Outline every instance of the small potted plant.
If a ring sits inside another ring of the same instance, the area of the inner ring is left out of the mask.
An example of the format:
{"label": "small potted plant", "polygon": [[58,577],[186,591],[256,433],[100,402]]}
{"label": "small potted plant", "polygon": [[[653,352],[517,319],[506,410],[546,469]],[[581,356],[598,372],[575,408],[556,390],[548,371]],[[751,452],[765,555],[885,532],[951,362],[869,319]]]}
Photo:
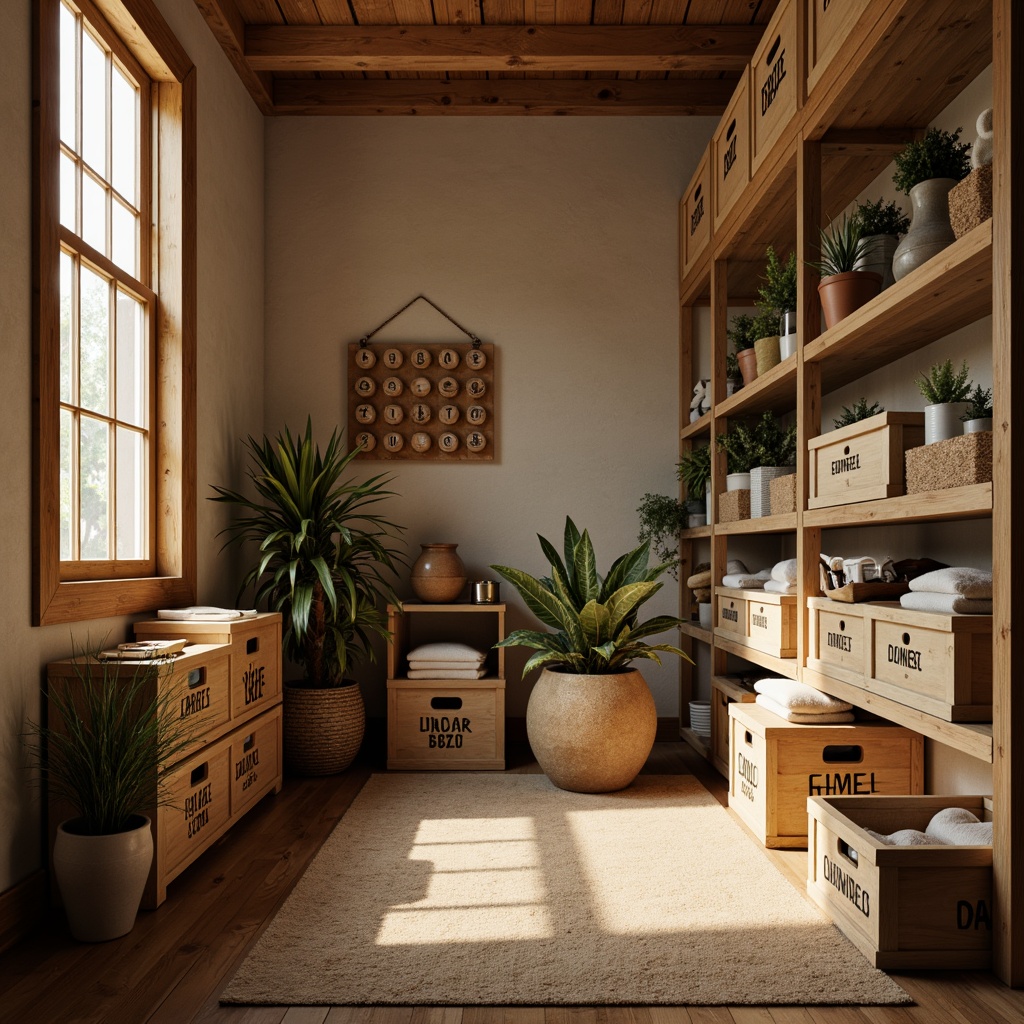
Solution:
{"label": "small potted plant", "polygon": [[817,269],[821,279],[818,287],[826,328],[830,328],[880,293],[882,280],[880,273],[856,269],[866,249],[857,219],[844,215],[840,223],[830,222],[829,229],[820,229],[820,259],[812,265]]}
{"label": "small potted plant", "polygon": [[868,405],[866,397],[861,397],[850,407],[843,406],[839,417],[833,419],[834,428],[838,429],[847,426],[883,412],[885,408],[876,402]]}
{"label": "small potted plant", "polygon": [[893,276],[898,280],[936,255],[956,239],[950,221],[948,195],[951,189],[970,173],[970,144],[959,142],[962,129],[958,128],[951,133],[933,126],[922,139],[911,141],[895,158],[893,181],[897,189],[911,198],[912,219],[909,231],[897,247],[893,262]]}
{"label": "small potted plant", "polygon": [[726,355],[726,393],[729,397],[742,387],[743,381],[738,360],[735,352],[728,352]]}
{"label": "small potted plant", "polygon": [[993,415],[992,390],[983,388],[978,384],[968,397],[968,408],[961,417],[964,425],[962,430],[966,434],[993,430]]}
{"label": "small potted plant", "polygon": [[894,201],[887,203],[880,197],[877,201],[866,201],[859,203],[853,216],[857,221],[863,241],[863,251],[855,269],[879,272],[882,277],[882,291],[894,283],[892,261],[901,236],[909,230],[910,219]]}
{"label": "small potted plant", "polygon": [[753,338],[758,377],[765,374],[781,361],[781,352],[779,331],[779,319],[777,311],[773,309],[762,309],[753,318],[750,329]]}
{"label": "small potted plant", "polygon": [[[685,484],[689,501],[700,502],[705,512],[705,522],[710,522],[710,498],[709,485],[711,477],[711,460],[712,450],[710,445],[693,448],[682,457],[677,468],[678,477]],[[690,525],[699,525],[692,522]]]}
{"label": "small potted plant", "polygon": [[532,648],[535,652],[525,664],[524,675],[536,667],[543,670],[529,697],[526,720],[529,743],[540,765],[556,787],[577,792],[607,792],[622,789],[632,782],[652,750],[657,724],[657,711],[647,683],[631,662],[640,659],[660,660],[661,651],[692,660],[672,644],[647,644],[646,638],[677,629],[683,620],[665,614],[640,622],[639,610],[663,585],[656,579],[667,569],[664,563],[649,568],[649,546],[645,543],[614,560],[605,576],[598,573],[594,549],[587,530],[581,533],[567,516],[564,534],[564,559],[550,542],[540,536],[541,548],[550,566],[549,577],[537,578],[524,571],[499,564],[490,566],[513,585],[531,610],[550,631],[516,629],[499,646]]}
{"label": "small potted plant", "polygon": [[747,422],[740,420],[730,424],[728,433],[716,435],[717,450],[726,454],[727,462],[726,486],[728,491],[750,489],[750,471],[759,461],[761,449],[751,426]]}
{"label": "small potted plant", "polygon": [[755,337],[752,332],[754,320],[749,314],[737,314],[732,318],[727,333],[727,338],[734,344],[738,366],[741,373],[743,384],[750,385],[758,376],[756,353],[754,349]]}
{"label": "small potted plant", "polygon": [[754,461],[750,474],[751,500],[751,517],[756,518],[770,515],[770,481],[775,478],[795,473],[796,451],[796,426],[783,427],[771,411],[766,410],[752,428],[755,446]]}
{"label": "small potted plant", "polygon": [[780,340],[780,358],[785,359],[794,353],[796,344],[797,268],[796,253],[792,252],[784,263],[770,244],[766,251],[766,265],[762,284],[758,290],[757,307],[763,311],[770,311],[775,316]]}
{"label": "small potted plant", "polygon": [[680,532],[694,525],[705,525],[704,502],[699,502],[700,524],[691,522],[693,502],[683,503],[672,497],[660,494],[646,493],[636,511],[640,521],[638,540],[648,544],[657,559],[666,565],[669,573],[676,579],[678,564],[678,542]]}
{"label": "small potted plant", "polygon": [[933,365],[927,374],[923,374],[915,381],[927,403],[924,410],[925,420],[925,445],[963,434],[963,419],[969,408],[968,400],[973,384],[970,378],[968,364],[964,361],[959,371],[954,371],[952,360]]}

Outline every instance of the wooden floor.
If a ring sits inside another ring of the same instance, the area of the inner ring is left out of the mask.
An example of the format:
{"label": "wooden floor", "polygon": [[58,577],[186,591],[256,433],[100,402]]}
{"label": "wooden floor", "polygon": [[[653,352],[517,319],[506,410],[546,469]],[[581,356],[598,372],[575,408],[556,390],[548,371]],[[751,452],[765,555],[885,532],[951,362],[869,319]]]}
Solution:
{"label": "wooden floor", "polygon": [[[0,1020],[6,1024],[65,1024],[82,1021],[117,1024],[213,1022],[217,1024],[579,1024],[1020,1024],[1024,1019],[1024,991],[1009,990],[985,972],[912,973],[893,976],[917,1002],[916,1006],[895,1008],[863,1007],[493,1008],[489,1007],[265,1008],[220,1007],[217,999],[221,990],[371,772],[384,769],[378,744],[367,744],[374,750],[342,776],[323,779],[290,779],[280,795],[268,797],[170,887],[167,901],[157,912],[141,912],[133,932],[122,939],[96,946],[73,943],[62,917],[56,913],[40,923],[39,931],[0,957]],[[645,770],[657,774],[695,773],[725,804],[725,782],[683,743],[657,743]],[[802,890],[806,853],[790,851],[769,854]],[[509,749],[509,767],[520,772],[538,770],[525,747]],[[822,970],[842,972],[842,964],[822,964]],[[699,865],[681,865],[682,870],[700,870]]]}

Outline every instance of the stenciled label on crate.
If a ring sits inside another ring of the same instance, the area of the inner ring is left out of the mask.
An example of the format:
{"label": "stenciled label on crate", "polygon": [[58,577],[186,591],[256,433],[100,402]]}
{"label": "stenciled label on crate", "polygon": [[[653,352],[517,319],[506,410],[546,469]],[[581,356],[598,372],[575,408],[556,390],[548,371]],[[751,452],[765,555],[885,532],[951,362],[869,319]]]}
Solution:
{"label": "stenciled label on crate", "polygon": [[441,716],[425,715],[419,717],[419,733],[426,736],[426,744],[429,749],[462,749],[465,737],[473,732],[471,719],[467,716]]}
{"label": "stenciled label on crate", "polygon": [[184,820],[187,831],[186,837],[190,840],[195,839],[210,822],[210,812],[215,798],[212,783],[208,778],[203,784],[193,789],[191,793],[185,798],[183,810]]}
{"label": "stenciled label on crate", "polygon": [[259,779],[260,751],[259,745],[254,742],[249,748],[243,750],[242,757],[235,759],[233,777],[236,784],[241,780],[241,788],[243,792],[255,785]]}
{"label": "stenciled label on crate", "polygon": [[761,108],[760,112],[762,117],[766,115],[777,97],[780,86],[787,74],[785,62],[786,51],[781,35],[776,40],[766,59],[766,64],[771,67],[767,77],[761,86],[760,94],[761,100]]}
{"label": "stenciled label on crate", "polygon": [[242,684],[244,704],[247,708],[263,699],[266,680],[266,666],[250,661],[242,676]]}
{"label": "stenciled label on crate", "polygon": [[824,880],[834,887],[838,893],[847,899],[866,919],[871,917],[871,895],[851,873],[825,853],[823,857],[822,868],[822,876]]}
{"label": "stenciled label on crate", "polygon": [[744,756],[742,752],[737,752],[737,772],[740,778],[740,793],[751,802],[755,802],[755,793],[759,785],[759,766],[753,761]]}

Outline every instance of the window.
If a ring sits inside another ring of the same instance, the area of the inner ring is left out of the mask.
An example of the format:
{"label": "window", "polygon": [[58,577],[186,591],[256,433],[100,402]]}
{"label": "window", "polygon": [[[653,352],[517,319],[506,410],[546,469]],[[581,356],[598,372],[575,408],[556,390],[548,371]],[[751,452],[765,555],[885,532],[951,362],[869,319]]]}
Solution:
{"label": "window", "polygon": [[37,286],[35,470],[36,582],[35,621],[42,624],[132,613],[195,600],[195,115],[194,70],[150,0],[132,3],[130,16],[119,0],[37,0],[39,50],[36,65],[39,112],[36,140],[36,280]]}

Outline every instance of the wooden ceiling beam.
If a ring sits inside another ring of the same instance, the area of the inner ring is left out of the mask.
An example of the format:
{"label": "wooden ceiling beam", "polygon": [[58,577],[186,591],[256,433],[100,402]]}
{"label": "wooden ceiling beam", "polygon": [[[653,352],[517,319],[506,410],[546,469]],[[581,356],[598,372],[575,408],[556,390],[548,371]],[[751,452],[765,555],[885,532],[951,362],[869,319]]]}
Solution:
{"label": "wooden ceiling beam", "polygon": [[522,79],[434,81],[413,79],[369,80],[343,79],[318,80],[302,79],[276,79],[274,86],[274,111],[279,114],[370,115],[398,114],[443,115],[585,115],[589,114],[715,116],[722,114],[736,84],[733,80],[707,79],[631,80]]}
{"label": "wooden ceiling beam", "polygon": [[246,61],[244,53],[245,24],[234,0],[196,0],[197,5],[216,39],[262,113],[267,114],[272,113],[272,77],[269,72],[255,69]]}
{"label": "wooden ceiling beam", "polygon": [[745,67],[763,32],[763,27],[747,25],[456,25],[399,26],[335,25],[307,26],[248,25],[245,30],[244,55],[251,69],[258,71],[388,71],[411,72],[477,71],[646,71],[739,72]]}

